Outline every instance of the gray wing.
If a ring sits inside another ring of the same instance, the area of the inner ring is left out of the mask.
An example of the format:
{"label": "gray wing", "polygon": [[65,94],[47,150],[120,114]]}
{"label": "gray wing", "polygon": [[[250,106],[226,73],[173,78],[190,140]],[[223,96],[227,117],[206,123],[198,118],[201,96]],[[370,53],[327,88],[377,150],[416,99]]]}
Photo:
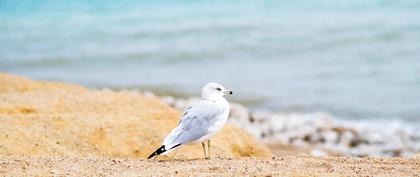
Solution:
{"label": "gray wing", "polygon": [[188,108],[185,111],[177,127],[173,129],[169,135],[164,139],[163,145],[165,145],[165,149],[170,149],[175,146],[182,144],[188,143],[199,139],[208,133],[208,129],[213,125],[216,120],[215,117],[220,116],[223,112],[212,102],[202,101]]}

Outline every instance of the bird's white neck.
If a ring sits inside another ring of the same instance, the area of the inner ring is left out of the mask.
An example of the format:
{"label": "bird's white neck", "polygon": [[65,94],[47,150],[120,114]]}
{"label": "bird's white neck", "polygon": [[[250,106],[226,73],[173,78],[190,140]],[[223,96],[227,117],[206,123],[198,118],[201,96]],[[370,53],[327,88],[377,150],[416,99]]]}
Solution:
{"label": "bird's white neck", "polygon": [[222,96],[218,96],[216,97],[206,97],[208,98],[204,97],[202,98],[203,100],[215,103],[217,105],[221,108],[226,108],[228,111],[230,108],[228,101]]}
{"label": "bird's white neck", "polygon": [[223,96],[215,95],[206,95],[202,97],[203,100],[215,102],[224,101],[222,100],[226,101],[226,100]]}

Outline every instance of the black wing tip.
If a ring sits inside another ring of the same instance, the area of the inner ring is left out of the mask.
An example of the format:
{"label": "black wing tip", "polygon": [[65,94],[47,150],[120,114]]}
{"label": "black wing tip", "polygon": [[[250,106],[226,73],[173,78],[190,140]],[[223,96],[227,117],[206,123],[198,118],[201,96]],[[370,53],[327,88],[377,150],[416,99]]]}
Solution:
{"label": "black wing tip", "polygon": [[172,149],[174,149],[179,146],[183,144],[180,144],[182,143],[178,144],[171,148]]}
{"label": "black wing tip", "polygon": [[172,148],[167,150],[165,149],[165,145],[163,145],[150,155],[149,155],[148,159],[150,159],[163,153],[167,151],[175,148],[183,144],[180,144],[182,143],[178,144],[172,147]]}
{"label": "black wing tip", "polygon": [[163,145],[155,151],[150,155],[149,155],[148,159],[150,159],[163,153],[167,151],[166,149],[165,151],[165,145]]}

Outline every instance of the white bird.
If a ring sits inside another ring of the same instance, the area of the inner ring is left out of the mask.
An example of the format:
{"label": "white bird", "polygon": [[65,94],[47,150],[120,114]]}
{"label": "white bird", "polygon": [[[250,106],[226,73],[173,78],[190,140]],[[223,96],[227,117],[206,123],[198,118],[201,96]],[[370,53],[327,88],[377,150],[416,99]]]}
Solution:
{"label": "white bird", "polygon": [[[189,107],[185,110],[177,127],[172,130],[169,135],[167,135],[163,142],[163,145],[150,155],[148,159],[155,157],[162,154],[165,154],[181,145],[194,142],[201,142],[204,152],[205,159],[210,159],[210,138],[222,129],[226,122],[229,115],[230,108],[228,103],[224,96],[228,94],[232,94],[233,92],[225,89],[222,85],[214,82],[210,82],[203,87],[202,92],[202,100],[195,104]],[[207,141],[208,153],[208,157],[205,148],[205,141]]]}

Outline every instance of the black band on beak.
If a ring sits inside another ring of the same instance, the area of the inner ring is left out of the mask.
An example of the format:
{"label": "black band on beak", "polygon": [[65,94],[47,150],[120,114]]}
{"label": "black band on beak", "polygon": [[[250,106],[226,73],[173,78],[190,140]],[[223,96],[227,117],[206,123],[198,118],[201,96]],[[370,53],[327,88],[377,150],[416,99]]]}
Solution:
{"label": "black band on beak", "polygon": [[227,94],[232,95],[233,93],[233,91],[227,90],[226,90],[223,92],[226,96]]}

